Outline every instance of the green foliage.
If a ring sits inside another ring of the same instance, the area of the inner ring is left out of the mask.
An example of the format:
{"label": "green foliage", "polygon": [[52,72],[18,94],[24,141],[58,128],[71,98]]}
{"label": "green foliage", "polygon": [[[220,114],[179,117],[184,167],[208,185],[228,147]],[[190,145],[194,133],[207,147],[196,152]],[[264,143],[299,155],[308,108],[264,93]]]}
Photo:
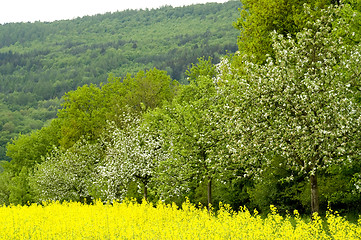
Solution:
{"label": "green foliage", "polygon": [[198,59],[198,63],[196,65],[192,63],[192,64],[191,68],[186,71],[186,75],[188,76],[187,80],[191,82],[197,81],[196,80],[197,78],[201,76],[206,76],[210,78],[214,77],[216,73],[216,68],[212,63],[212,59],[210,58],[207,59],[209,60],[206,60],[202,57]]}
{"label": "green foliage", "polygon": [[[57,110],[60,106],[60,100],[58,99],[40,101],[35,103],[30,101],[28,105],[23,105],[9,104],[10,99],[12,99],[11,101],[17,102],[21,95],[21,93],[17,93],[15,94],[10,94],[5,97],[0,94],[0,159],[5,160],[10,160],[10,158],[4,154],[6,154],[6,146],[9,141],[16,138],[20,134],[25,134],[35,130],[39,129],[48,124],[49,119],[56,117]],[[30,93],[28,96],[32,96]]]}
{"label": "green foliage", "polygon": [[[150,109],[161,106],[165,102],[173,98],[178,85],[163,71],[155,69],[145,72],[141,71],[133,77],[129,75],[123,79],[111,77],[110,82],[99,87],[92,85],[86,85],[66,94],[64,98],[63,107],[58,114],[58,118],[51,121],[50,125],[26,135],[20,135],[7,145],[7,154],[11,161],[5,168],[10,181],[14,181],[13,188],[4,189],[5,194],[10,191],[10,196],[15,195],[11,199],[17,202],[30,201],[31,195],[27,195],[30,188],[28,181],[24,176],[32,174],[34,167],[40,164],[36,177],[43,181],[38,184],[34,184],[37,193],[36,197],[43,199],[47,196],[58,199],[73,199],[63,191],[61,197],[57,196],[54,189],[49,191],[48,195],[39,195],[41,187],[48,188],[55,187],[69,181],[69,179],[63,179],[58,182],[54,180],[67,171],[76,173],[77,169],[69,169],[69,166],[59,167],[62,163],[66,165],[70,161],[76,161],[76,155],[72,156],[80,147],[82,152],[88,143],[80,144],[81,139],[85,139],[91,144],[97,144],[100,137],[104,136],[109,121],[113,121],[117,127],[126,127],[123,117],[124,112],[130,112],[136,116]],[[87,189],[87,196],[82,193],[76,195],[73,191],[72,196],[82,197],[99,196],[100,190],[95,185],[93,189]],[[45,181],[47,177],[52,180],[51,184]],[[54,175],[48,175],[47,170],[51,171]],[[50,155],[54,148],[58,149]],[[21,171],[26,168],[26,174]],[[88,155],[84,155],[84,162]],[[80,191],[78,186],[75,191]],[[77,165],[72,162],[68,164]],[[59,185],[50,185],[54,183]],[[69,186],[65,188],[70,190]]]}
{"label": "green foliage", "polygon": [[[5,154],[5,144],[20,133],[25,134],[42,127],[46,121],[56,117],[56,112],[60,107],[60,98],[67,92],[75,90],[80,86],[95,84],[99,86],[107,81],[107,77],[109,73],[123,78],[129,73],[133,75],[146,69],[156,68],[167,71],[171,78],[184,83],[184,73],[188,66],[202,56],[211,56],[217,61],[226,51],[234,52],[238,49],[235,42],[238,32],[230,25],[237,15],[237,7],[241,4],[235,1],[222,4],[213,3],[174,8],[169,6],[151,10],[130,10],[49,23],[38,22],[34,23],[13,23],[0,25],[0,160],[10,160]],[[45,101],[57,102],[55,110],[42,107]]]}
{"label": "green foliage", "polygon": [[234,25],[237,29],[242,30],[238,40],[239,51],[244,54],[252,55],[255,62],[262,63],[267,59],[267,55],[273,55],[274,51],[272,45],[271,32],[276,31],[284,36],[290,35],[293,37],[304,28],[307,21],[313,21],[316,19],[310,17],[309,13],[305,13],[303,10],[303,5],[306,4],[310,5],[309,11],[317,14],[324,8],[331,4],[332,0],[285,0],[244,0],[242,9],[240,13],[240,17]]}
{"label": "green foliage", "polygon": [[[10,191],[10,184],[11,174],[8,172],[1,171],[0,176],[0,204],[6,204],[6,205],[10,203],[9,201]],[[4,161],[2,162],[0,162],[0,166],[2,169],[6,166],[3,166],[9,163]]]}
{"label": "green foliage", "polygon": [[[191,64],[186,72],[179,73],[174,63],[184,66],[183,60],[202,46],[210,45],[211,29],[195,34],[190,29],[183,35],[174,22],[209,11],[197,7],[183,8],[178,12],[168,6],[159,11],[128,11],[120,13],[117,24],[128,30],[130,35],[140,33],[132,32],[133,17],[138,17],[137,27],[154,40],[165,32],[149,31],[149,26],[161,24],[164,16],[173,20],[167,23],[177,31],[172,44],[181,49],[161,49],[156,60],[157,64],[168,58],[165,67],[172,76],[186,75],[185,85],[179,85],[165,71],[154,68],[150,61],[156,59],[147,53],[161,44],[150,41],[148,45],[139,38],[125,41],[125,36],[115,44],[107,34],[117,32],[112,28],[113,14],[75,20],[93,36],[91,46],[80,37],[59,43],[59,49],[69,49],[70,56],[55,63],[61,68],[76,62],[76,56],[97,60],[80,79],[86,84],[66,94],[56,120],[51,121],[48,126],[27,135],[20,135],[8,145],[8,155],[13,161],[3,163],[0,176],[0,202],[25,204],[29,201],[40,201],[45,199],[88,201],[96,198],[109,199],[129,197],[146,198],[152,201],[162,200],[180,203],[187,197],[196,203],[217,205],[218,202],[229,204],[235,209],[245,205],[267,212],[271,203],[284,213],[296,208],[302,211],[315,211],[318,197],[321,205],[348,211],[359,210],[361,186],[360,143],[360,65],[361,58],[359,1],[346,1],[339,6],[330,6],[331,1],[303,1],[304,5],[294,1],[259,1],[247,0],[243,14],[244,20],[237,23],[242,32],[239,40],[240,52],[223,57],[219,63],[217,58],[201,57],[196,64]],[[21,93],[19,89],[8,94],[1,94],[0,110],[8,116],[0,117],[2,133],[17,132],[20,115],[17,111],[32,115],[27,125],[38,126],[36,120],[42,121],[48,119],[47,110],[55,111],[61,102],[57,99],[39,101],[40,87],[38,92]],[[23,67],[40,70],[26,60],[18,61],[17,51],[5,55],[12,60],[4,68],[7,73],[16,72],[10,65],[15,62]],[[109,76],[107,82],[99,85],[91,84],[92,77],[108,71],[106,67],[119,69]],[[110,44],[101,45],[94,33],[101,33]],[[122,72],[116,61],[124,61],[129,73]],[[54,86],[61,90],[63,82],[57,80]],[[181,55],[180,60],[173,62],[173,55]],[[99,29],[85,19],[101,25]],[[78,86],[75,74],[72,87]],[[19,43],[7,47],[19,49]],[[121,14],[128,17],[123,25]],[[68,31],[73,31],[71,22],[65,21],[70,25]],[[309,206],[311,194],[314,205]],[[221,9],[213,9],[216,14]],[[219,4],[206,4],[215,7]]]}
{"label": "green foliage", "polygon": [[125,99],[125,104],[132,107],[135,111],[142,112],[159,107],[161,107],[163,103],[172,100],[174,96],[177,89],[177,83],[170,78],[165,71],[159,70],[155,68],[146,72],[142,71],[138,72],[133,78],[129,75],[122,81],[126,90]]}
{"label": "green foliage", "polygon": [[35,131],[30,134],[26,135],[20,135],[9,143],[7,147],[7,155],[13,160],[7,165],[7,169],[11,169],[16,175],[21,172],[24,166],[25,168],[32,169],[36,163],[41,163],[41,157],[47,154],[54,146],[58,146],[60,137],[60,130],[59,121],[55,119],[51,123],[50,125],[39,130]]}
{"label": "green foliage", "polygon": [[133,115],[126,114],[122,117],[128,126],[121,129],[110,125],[109,132],[105,133],[108,140],[103,142],[106,149],[105,157],[99,168],[101,185],[105,185],[104,198],[109,200],[118,199],[122,199],[130,193],[134,184],[138,184],[139,192],[142,192],[145,199],[148,199],[148,190],[155,189],[157,184],[158,166],[170,156],[164,147],[163,149],[164,141],[161,136],[154,135],[150,132],[148,127],[139,119]]}
{"label": "green foliage", "polygon": [[[249,62],[245,63],[247,74],[237,80],[241,99],[238,112],[248,112],[238,116],[239,131],[240,138],[237,145],[240,149],[241,156],[245,159],[239,162],[248,162],[250,168],[258,167],[262,169],[271,164],[271,159],[275,156],[284,159],[282,166],[310,176],[311,186],[317,187],[317,183],[312,181],[318,173],[333,165],[354,164],[359,160],[360,114],[360,106],[355,102],[353,97],[358,91],[353,88],[354,79],[349,77],[348,72],[358,72],[358,67],[349,63],[349,58],[358,63],[361,58],[359,46],[351,47],[352,51],[348,52],[341,38],[335,39],[337,28],[332,28],[332,23],[339,13],[341,8],[330,7],[324,10],[320,10],[317,15],[321,15],[316,21],[307,23],[306,28],[297,34],[296,39],[284,37],[275,33],[273,35],[273,46],[275,53],[275,59],[269,58],[265,65],[259,65]],[[292,175],[285,179],[292,180]],[[304,8],[309,13],[309,7]]]}
{"label": "green foliage", "polygon": [[29,178],[31,186],[36,195],[36,199],[35,200],[39,202],[49,200],[85,201],[90,202],[92,198],[92,195],[96,197],[98,195],[96,187],[94,184],[97,178],[96,172],[95,170],[97,165],[102,157],[102,148],[97,144],[92,144],[87,142],[83,139],[81,139],[70,148],[66,150],[63,150],[56,148],[46,157],[42,163],[37,165],[33,174]]}
{"label": "green foliage", "polygon": [[74,91],[67,93],[64,98],[63,108],[59,111],[58,116],[62,121],[61,132],[62,134],[61,145],[67,148],[71,147],[76,142],[83,136],[89,137],[91,139],[96,138],[102,132],[105,121],[104,117],[106,110],[105,106],[102,104],[104,99],[101,93],[101,89],[94,85],[79,87],[76,91]]}
{"label": "green foliage", "polygon": [[29,185],[29,177],[32,173],[34,166],[42,161],[42,156],[45,156],[54,146],[58,146],[60,137],[60,132],[59,121],[53,120],[50,125],[26,135],[20,135],[12,140],[12,142],[7,145],[7,154],[12,160],[3,166],[4,168],[4,172],[0,173],[0,178],[3,183],[1,190],[0,188],[1,203],[6,203],[25,204],[33,201],[33,194]]}
{"label": "green foliage", "polygon": [[[269,212],[269,206],[272,205],[276,206],[281,212],[285,213],[286,211],[290,212],[296,209],[303,212],[303,210],[309,206],[309,196],[310,196],[308,184],[304,180],[304,175],[299,174],[293,170],[283,167],[284,159],[275,157],[270,162],[269,166],[264,166],[262,171],[254,181],[254,186],[248,189],[251,202],[262,212]],[[285,181],[290,176],[295,176],[292,180]],[[306,191],[309,194],[305,194]]]}
{"label": "green foliage", "polygon": [[29,183],[29,170],[27,167],[23,167],[19,174],[12,178],[11,181],[9,188],[10,189],[9,202],[10,202],[16,205],[18,204],[23,205],[33,201],[33,194],[30,188]]}
{"label": "green foliage", "polygon": [[[180,193],[185,194],[191,189],[197,189],[199,184],[205,181],[208,185],[208,201],[207,205],[212,203],[212,182],[220,177],[224,169],[228,167],[229,154],[226,150],[225,146],[229,137],[225,131],[229,116],[229,109],[224,105],[222,93],[212,77],[216,72],[215,67],[210,64],[210,59],[206,61],[200,58],[199,65],[193,65],[189,73],[191,83],[181,86],[177,95],[171,104],[165,105],[163,109],[153,113],[154,115],[150,117],[153,127],[165,138],[169,145],[170,151],[172,155],[167,161],[161,163],[161,179],[166,182],[174,182],[174,184],[163,184],[161,192],[166,196]],[[197,77],[192,79],[193,75]]]}
{"label": "green foliage", "polygon": [[91,141],[97,140],[104,131],[107,125],[106,121],[113,121],[117,124],[121,124],[121,117],[124,112],[132,112],[138,115],[143,112],[153,108],[162,106],[163,102],[171,100],[175,94],[177,84],[168,76],[166,72],[156,69],[145,71],[140,71],[133,77],[129,74],[123,79],[110,76],[109,83],[102,85],[100,88],[94,85],[79,87],[76,91],[72,91],[66,94],[64,98],[63,108],[59,111],[58,116],[62,123],[61,127],[62,137],[60,143],[63,147],[68,148],[71,146],[83,136],[87,138]]}

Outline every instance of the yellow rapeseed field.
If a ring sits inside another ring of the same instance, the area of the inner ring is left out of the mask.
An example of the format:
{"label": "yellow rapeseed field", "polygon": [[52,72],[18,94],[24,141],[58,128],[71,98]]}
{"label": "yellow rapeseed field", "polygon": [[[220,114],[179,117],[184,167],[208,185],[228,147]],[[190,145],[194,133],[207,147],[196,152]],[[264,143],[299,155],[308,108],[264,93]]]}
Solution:
{"label": "yellow rapeseed field", "polygon": [[160,202],[155,206],[146,202],[139,204],[133,201],[126,201],[122,203],[104,204],[99,200],[92,205],[87,205],[74,202],[67,203],[49,202],[42,205],[20,206],[6,206],[0,207],[0,239],[128,239],[303,239],[361,239],[361,220],[356,224],[350,223],[334,213],[328,213],[326,217],[327,224],[323,223],[320,217],[316,216],[312,222],[306,223],[301,219],[296,211],[292,217],[281,217],[275,208],[271,206],[272,213],[266,218],[262,218],[255,212],[251,214],[246,208],[234,213],[227,205],[223,206],[214,214],[209,214],[206,209],[199,209],[188,202],[184,203],[180,210],[175,204],[167,205]]}

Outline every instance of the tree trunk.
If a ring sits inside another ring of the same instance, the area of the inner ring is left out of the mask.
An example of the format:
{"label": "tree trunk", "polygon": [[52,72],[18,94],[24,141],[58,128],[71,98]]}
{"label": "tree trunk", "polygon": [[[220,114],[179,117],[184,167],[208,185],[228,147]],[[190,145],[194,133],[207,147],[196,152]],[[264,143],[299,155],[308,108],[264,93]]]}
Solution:
{"label": "tree trunk", "polygon": [[144,184],[144,198],[147,202],[148,193],[147,188],[147,184]]}
{"label": "tree trunk", "polygon": [[310,176],[311,194],[311,217],[315,212],[319,213],[319,196],[317,180],[316,174]]}
{"label": "tree trunk", "polygon": [[210,207],[212,203],[212,178],[209,177],[208,179],[207,192],[207,197],[208,203],[207,207],[208,211],[210,211]]}

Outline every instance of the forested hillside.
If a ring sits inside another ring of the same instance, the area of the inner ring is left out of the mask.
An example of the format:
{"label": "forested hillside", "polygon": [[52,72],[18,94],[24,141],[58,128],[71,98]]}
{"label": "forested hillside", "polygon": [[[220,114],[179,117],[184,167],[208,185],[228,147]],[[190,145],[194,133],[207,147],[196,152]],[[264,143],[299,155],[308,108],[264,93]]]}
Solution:
{"label": "forested hillside", "polygon": [[219,61],[219,57],[227,52],[233,53],[237,50],[236,38],[239,32],[231,26],[239,14],[238,9],[242,4],[238,1],[231,1],[223,4],[209,3],[175,8],[168,6],[159,9],[145,10],[130,10],[55,22],[16,23],[0,25],[0,159],[10,160],[5,155],[5,147],[8,141],[20,133],[25,134],[35,129],[39,129],[50,119],[54,118],[61,103],[61,97],[67,92],[85,84],[95,84],[106,83],[110,73],[118,77],[123,77],[128,73],[132,74],[142,70],[156,68],[167,71],[170,76],[182,83],[186,82],[184,73],[191,63],[196,62],[197,58],[211,56],[214,62]]}

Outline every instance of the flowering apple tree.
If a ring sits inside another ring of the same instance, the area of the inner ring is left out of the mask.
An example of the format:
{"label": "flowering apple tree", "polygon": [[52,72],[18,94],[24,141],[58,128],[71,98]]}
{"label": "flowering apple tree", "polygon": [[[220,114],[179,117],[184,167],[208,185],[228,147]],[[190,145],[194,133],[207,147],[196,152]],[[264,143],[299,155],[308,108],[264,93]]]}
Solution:
{"label": "flowering apple tree", "polygon": [[157,168],[160,162],[168,158],[167,152],[163,150],[163,139],[156,135],[151,134],[145,125],[142,125],[140,119],[130,115],[123,118],[127,123],[123,129],[111,126],[107,136],[109,140],[105,141],[106,151],[104,160],[99,169],[100,174],[102,181],[105,185],[104,195],[108,199],[122,199],[128,190],[129,185],[131,181],[137,182],[143,189],[144,199],[148,199],[148,187],[154,183]]}
{"label": "flowering apple tree", "polygon": [[36,166],[31,181],[31,185],[37,193],[38,201],[54,200],[81,201],[87,200],[90,201],[96,197],[94,191],[95,187],[94,182],[96,181],[97,177],[96,167],[102,157],[101,145],[97,143],[91,143],[82,138],[66,151],[59,148],[54,148],[50,154],[44,158],[42,163]]}
{"label": "flowering apple tree", "polygon": [[255,169],[260,170],[270,164],[273,155],[283,158],[282,165],[308,175],[311,187],[311,212],[319,212],[317,176],[318,172],[335,164],[351,164],[357,161],[360,155],[361,117],[360,105],[354,100],[359,90],[355,83],[360,81],[359,73],[361,58],[360,46],[345,46],[335,27],[340,19],[337,18],[341,7],[331,7],[321,10],[321,16],[306,24],[306,28],[297,34],[297,38],[285,37],[276,33],[272,34],[275,59],[269,58],[264,66],[245,61],[243,71],[247,73],[237,79],[240,95],[238,109],[234,117],[238,124],[239,137],[237,141],[237,146],[241,157],[239,161],[248,164],[250,173]]}

